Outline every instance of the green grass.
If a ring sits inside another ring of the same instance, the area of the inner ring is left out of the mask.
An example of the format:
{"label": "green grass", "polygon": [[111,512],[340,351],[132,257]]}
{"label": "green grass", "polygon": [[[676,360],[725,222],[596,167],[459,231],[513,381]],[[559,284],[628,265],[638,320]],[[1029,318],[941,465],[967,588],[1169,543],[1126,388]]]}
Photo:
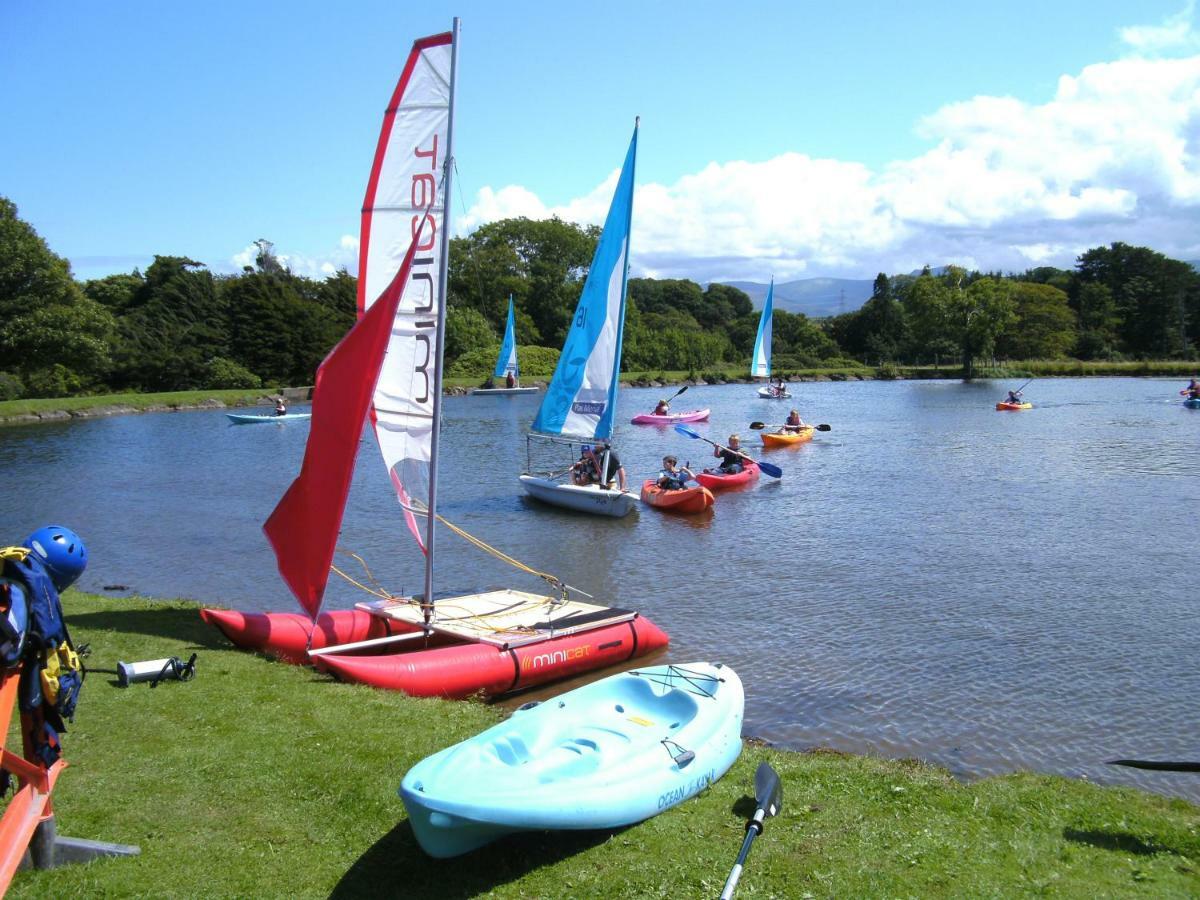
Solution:
{"label": "green grass", "polygon": [[227,407],[247,406],[254,405],[265,397],[277,395],[278,391],[266,389],[240,390],[199,390],[155,393],[128,393],[57,398],[25,399],[0,402],[0,421],[9,418],[60,412],[70,413],[107,408],[137,410],[194,408],[214,400]]}
{"label": "green grass", "polygon": [[102,597],[71,592],[64,598],[74,638],[92,644],[91,667],[114,669],[117,662],[199,654],[195,681],[118,688],[113,675],[92,671],[85,685],[75,723],[63,740],[69,765],[54,794],[60,834],[141,845],[141,856],[16,875],[9,896],[229,897],[488,896],[507,897],[716,897],[742,842],[756,765],[768,760],[784,779],[784,809],[754,844],[738,897],[1003,897],[1030,895],[1073,897],[1183,897],[1200,895],[1200,809],[1186,802],[1055,777],[1023,774],[962,785],[944,771],[920,764],[825,753],[792,753],[748,744],[732,770],[708,792],[648,821],[616,832],[546,833],[512,837],[453,861],[432,861],[417,847],[396,790],[405,771],[420,758],[497,722],[505,711],[479,703],[424,700],[332,682],[314,672],[234,650],[199,620],[194,604]]}

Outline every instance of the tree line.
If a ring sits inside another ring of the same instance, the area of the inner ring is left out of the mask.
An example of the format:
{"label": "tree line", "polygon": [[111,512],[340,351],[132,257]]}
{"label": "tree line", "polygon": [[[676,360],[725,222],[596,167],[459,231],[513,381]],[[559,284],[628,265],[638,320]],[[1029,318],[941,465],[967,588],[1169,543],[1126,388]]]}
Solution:
{"label": "tree line", "polygon": [[[80,282],[6,198],[0,197],[0,400],[122,391],[247,388],[311,383],[317,365],[355,321],[356,279],[343,270],[321,281],[296,275],[280,264],[267,242],[260,242],[256,263],[235,275],[215,275],[188,257],[159,256],[144,270]],[[822,321],[776,309],[773,326],[773,363],[776,371],[902,363],[960,366],[968,378],[980,358],[1051,359],[1195,358],[1200,340],[1200,276],[1190,266],[1144,248],[1117,243],[1083,253],[1074,271],[1039,267],[1018,275],[971,272],[956,268],[876,279],[872,296],[860,310]],[[552,372],[590,264],[600,230],[561,221],[517,218],[490,223],[451,241],[445,355],[449,375],[483,378],[495,364],[510,294],[514,297],[520,361],[525,376],[547,376]],[[728,286],[677,279],[630,279],[622,367],[626,372],[703,371],[748,365],[759,317],[746,293]]]}

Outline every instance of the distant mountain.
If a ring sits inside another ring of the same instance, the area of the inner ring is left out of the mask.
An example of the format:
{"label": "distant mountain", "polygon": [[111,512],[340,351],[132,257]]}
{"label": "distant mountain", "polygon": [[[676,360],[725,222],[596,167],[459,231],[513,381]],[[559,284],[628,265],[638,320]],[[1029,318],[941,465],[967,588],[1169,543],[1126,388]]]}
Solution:
{"label": "distant mountain", "polygon": [[[813,278],[776,284],[773,297],[774,307],[793,313],[802,313],[811,318],[819,318],[833,316],[859,309],[872,294],[874,279],[864,280],[829,278]],[[768,285],[754,282],[729,281],[721,283],[741,290],[750,296],[756,308],[761,308],[765,300]]]}
{"label": "distant mountain", "polygon": [[1192,260],[1190,261],[1185,261],[1194,269],[1200,272],[1200,260]]}

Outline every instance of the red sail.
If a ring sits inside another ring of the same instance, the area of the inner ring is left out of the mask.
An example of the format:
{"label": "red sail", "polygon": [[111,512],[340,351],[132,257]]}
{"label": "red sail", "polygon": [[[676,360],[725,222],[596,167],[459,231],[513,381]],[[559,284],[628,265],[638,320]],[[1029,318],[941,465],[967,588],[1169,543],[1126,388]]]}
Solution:
{"label": "red sail", "polygon": [[386,351],[398,307],[409,278],[419,233],[410,245],[398,272],[383,293],[319,366],[314,389],[311,426],[301,470],[264,525],[264,531],[276,555],[280,574],[300,604],[315,621],[324,595],[362,433]]}

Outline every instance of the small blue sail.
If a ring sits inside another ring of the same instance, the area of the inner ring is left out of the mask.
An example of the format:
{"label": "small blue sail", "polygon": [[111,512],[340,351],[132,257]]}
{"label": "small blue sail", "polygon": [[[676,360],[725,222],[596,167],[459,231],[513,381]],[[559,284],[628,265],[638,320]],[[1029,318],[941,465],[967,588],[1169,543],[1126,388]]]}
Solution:
{"label": "small blue sail", "polygon": [[508,308],[507,322],[505,334],[493,375],[497,378],[501,378],[510,373],[519,380],[519,372],[515,339],[513,299],[510,293]]}
{"label": "small blue sail", "polygon": [[772,277],[762,311],[751,362],[750,372],[751,376],[762,377],[769,377],[771,373],[771,355],[772,333],[773,303],[773,279]]}
{"label": "small blue sail", "polygon": [[566,435],[583,438],[610,438],[613,430],[623,334],[637,136],[636,126],[596,251],[555,371],[532,427],[533,431],[550,435]]}

